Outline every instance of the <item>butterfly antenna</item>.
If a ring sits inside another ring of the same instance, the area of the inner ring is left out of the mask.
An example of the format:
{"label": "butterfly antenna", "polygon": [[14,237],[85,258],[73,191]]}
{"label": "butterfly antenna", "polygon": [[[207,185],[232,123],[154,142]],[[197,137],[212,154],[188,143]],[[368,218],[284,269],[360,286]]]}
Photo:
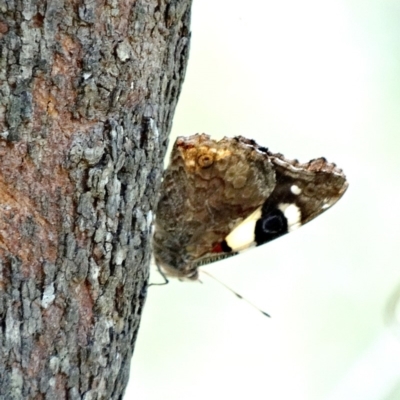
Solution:
{"label": "butterfly antenna", "polygon": [[202,273],[207,275],[223,286],[228,290],[235,295],[240,299],[245,301],[246,302],[251,306],[263,314],[264,316],[271,317],[269,314],[262,310],[257,306],[246,298],[245,298],[238,293],[230,287],[228,286],[224,283],[208,272],[204,270],[201,270]]}

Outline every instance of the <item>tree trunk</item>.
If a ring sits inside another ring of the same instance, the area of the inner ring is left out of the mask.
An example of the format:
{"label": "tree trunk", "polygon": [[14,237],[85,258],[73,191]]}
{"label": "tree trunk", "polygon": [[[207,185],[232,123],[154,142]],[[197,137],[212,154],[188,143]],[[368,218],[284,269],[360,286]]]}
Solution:
{"label": "tree trunk", "polygon": [[57,0],[37,1],[0,0],[0,328],[0,399],[121,399],[129,376],[129,367],[146,294],[151,247],[150,242],[152,215],[173,115],[184,77],[188,54],[191,0],[61,1]]}

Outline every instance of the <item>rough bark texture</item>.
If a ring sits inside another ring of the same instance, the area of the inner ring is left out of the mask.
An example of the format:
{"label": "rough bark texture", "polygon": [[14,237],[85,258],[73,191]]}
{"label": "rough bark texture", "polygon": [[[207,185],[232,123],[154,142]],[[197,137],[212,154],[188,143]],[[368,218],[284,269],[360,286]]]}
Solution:
{"label": "rough bark texture", "polygon": [[189,39],[190,0],[110,0],[106,1],[0,0],[0,399],[120,399],[129,377],[129,366],[146,292],[150,251],[150,229],[153,209],[169,133],[187,62]]}

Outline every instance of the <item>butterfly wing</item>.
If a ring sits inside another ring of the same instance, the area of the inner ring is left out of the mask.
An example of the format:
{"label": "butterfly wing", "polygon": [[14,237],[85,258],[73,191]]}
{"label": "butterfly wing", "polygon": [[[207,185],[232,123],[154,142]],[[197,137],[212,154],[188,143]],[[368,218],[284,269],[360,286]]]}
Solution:
{"label": "butterfly wing", "polygon": [[170,163],[164,174],[156,216],[153,246],[156,262],[168,275],[196,279],[198,266],[232,255],[253,245],[261,245],[295,229],[316,217],[337,202],[347,189],[348,184],[342,171],[322,157],[303,164],[295,160],[287,160],[280,154],[274,154],[245,137],[225,138],[217,142],[204,133],[188,137],[178,137],[173,148]]}
{"label": "butterfly wing", "polygon": [[327,162],[326,158],[319,158],[306,163],[300,163],[296,160],[287,160],[280,154],[275,154],[268,151],[268,156],[274,167],[276,175],[276,183],[273,191],[260,208],[244,222],[233,229],[215,249],[220,252],[241,251],[252,245],[261,245],[294,230],[308,222],[328,209],[340,199],[348,188],[348,183],[344,174],[335,164]]}
{"label": "butterfly wing", "polygon": [[193,278],[197,278],[197,266],[195,262],[212,253],[214,247],[226,237],[231,230],[260,207],[275,189],[275,176],[274,167],[266,153],[237,138],[225,138],[217,142],[204,133],[187,137],[179,137],[173,147],[170,164],[164,174],[160,192],[161,196],[157,205],[153,246],[156,263],[170,275]]}

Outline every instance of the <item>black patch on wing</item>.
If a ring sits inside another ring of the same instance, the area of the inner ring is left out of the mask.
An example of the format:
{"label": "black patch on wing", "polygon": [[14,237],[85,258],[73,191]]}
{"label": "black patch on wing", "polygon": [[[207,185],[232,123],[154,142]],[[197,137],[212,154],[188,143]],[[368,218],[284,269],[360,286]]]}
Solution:
{"label": "black patch on wing", "polygon": [[227,253],[232,252],[232,248],[227,244],[226,240],[223,240],[221,243],[221,247],[222,251]]}
{"label": "black patch on wing", "polygon": [[256,222],[255,231],[255,239],[257,246],[258,246],[277,238],[287,233],[288,233],[288,225],[287,220],[282,211],[276,208],[271,210],[268,209],[266,213],[263,212],[262,217]]}

